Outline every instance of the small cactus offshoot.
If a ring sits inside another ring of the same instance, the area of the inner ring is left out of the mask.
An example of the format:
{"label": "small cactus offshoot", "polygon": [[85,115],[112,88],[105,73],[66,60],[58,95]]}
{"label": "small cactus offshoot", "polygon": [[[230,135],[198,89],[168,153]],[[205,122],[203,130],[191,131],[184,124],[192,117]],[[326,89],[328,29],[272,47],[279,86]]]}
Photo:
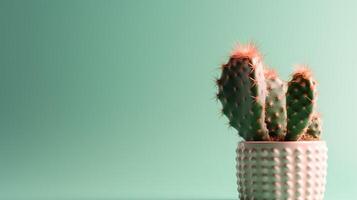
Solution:
{"label": "small cactus offshoot", "polygon": [[304,135],[306,135],[306,137],[312,137],[312,140],[318,140],[320,137],[322,130],[322,124],[320,115],[318,113],[314,113],[312,116],[306,131],[305,131]]}
{"label": "small cactus offshoot", "polygon": [[316,81],[313,79],[311,71],[305,66],[301,66],[296,69],[292,75],[292,79],[287,83],[281,80],[273,69],[265,69],[261,54],[253,44],[247,45],[239,45],[231,55],[227,63],[221,66],[221,75],[216,81],[218,88],[217,98],[222,104],[222,112],[229,120],[229,125],[237,130],[239,135],[247,141],[276,141],[315,140],[319,140],[321,133],[321,117],[315,112],[316,94]]}

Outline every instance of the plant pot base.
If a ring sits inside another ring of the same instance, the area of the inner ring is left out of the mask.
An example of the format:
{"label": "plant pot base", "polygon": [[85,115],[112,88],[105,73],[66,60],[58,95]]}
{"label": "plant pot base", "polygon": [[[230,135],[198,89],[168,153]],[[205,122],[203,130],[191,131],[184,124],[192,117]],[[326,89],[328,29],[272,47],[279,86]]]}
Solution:
{"label": "plant pot base", "polygon": [[327,162],[327,150],[326,143],[322,141],[312,141],[310,142],[239,142],[237,150],[237,173],[239,197],[243,200],[248,199],[260,200],[267,199],[275,200],[284,199],[323,200],[326,180]]}

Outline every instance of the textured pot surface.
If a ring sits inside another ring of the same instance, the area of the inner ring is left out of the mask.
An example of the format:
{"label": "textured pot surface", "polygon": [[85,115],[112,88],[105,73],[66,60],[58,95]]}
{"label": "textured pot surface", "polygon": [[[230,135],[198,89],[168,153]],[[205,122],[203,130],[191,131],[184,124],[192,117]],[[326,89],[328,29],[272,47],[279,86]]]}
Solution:
{"label": "textured pot surface", "polygon": [[278,142],[239,142],[237,150],[237,167],[238,189],[240,199],[269,200],[291,199],[292,200],[322,200],[324,195],[326,179],[327,161],[327,147],[325,142],[321,141]]}

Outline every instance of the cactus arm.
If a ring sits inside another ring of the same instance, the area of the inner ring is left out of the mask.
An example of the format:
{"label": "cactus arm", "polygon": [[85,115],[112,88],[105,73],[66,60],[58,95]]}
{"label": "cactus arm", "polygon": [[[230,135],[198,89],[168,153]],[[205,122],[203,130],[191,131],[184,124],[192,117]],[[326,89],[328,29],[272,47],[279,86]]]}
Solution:
{"label": "cactus arm", "polygon": [[306,130],[314,109],[314,103],[316,100],[316,91],[315,82],[312,77],[310,72],[307,67],[299,67],[294,73],[292,79],[288,84],[288,90],[286,94],[287,112],[287,134],[285,140],[293,141],[298,140],[301,136]]}
{"label": "cactus arm", "polygon": [[286,92],[286,88],[284,82],[278,77],[276,72],[270,69],[266,69],[264,75],[265,73],[265,78],[267,86],[266,106],[265,115],[265,120],[269,133],[271,140],[284,140],[286,132],[287,121],[286,102],[285,94]]}
{"label": "cactus arm", "polygon": [[251,140],[269,140],[269,135],[264,121],[265,115],[265,107],[266,85],[263,70],[263,66],[260,55],[255,47],[251,45],[240,46],[234,51],[229,60],[228,63],[222,66],[222,72],[221,77],[217,80],[218,90],[217,98],[219,99],[223,107],[222,112],[229,120],[229,124],[238,130],[239,135],[248,141]]}
{"label": "cactus arm", "polygon": [[306,135],[307,134],[311,136],[316,139],[320,139],[321,134],[322,130],[322,121],[320,115],[316,113],[314,113],[309,123],[308,127],[306,131]]}

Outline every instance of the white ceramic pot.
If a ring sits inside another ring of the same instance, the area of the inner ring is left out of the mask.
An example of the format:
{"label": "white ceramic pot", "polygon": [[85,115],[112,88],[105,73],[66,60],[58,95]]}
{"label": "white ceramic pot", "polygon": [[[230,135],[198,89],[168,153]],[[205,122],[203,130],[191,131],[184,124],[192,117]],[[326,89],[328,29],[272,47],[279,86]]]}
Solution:
{"label": "white ceramic pot", "polygon": [[237,173],[239,198],[242,200],[300,200],[323,200],[325,188],[327,168],[327,147],[325,141],[310,141],[288,142],[273,142],[255,141],[253,142],[239,142],[237,149]]}

